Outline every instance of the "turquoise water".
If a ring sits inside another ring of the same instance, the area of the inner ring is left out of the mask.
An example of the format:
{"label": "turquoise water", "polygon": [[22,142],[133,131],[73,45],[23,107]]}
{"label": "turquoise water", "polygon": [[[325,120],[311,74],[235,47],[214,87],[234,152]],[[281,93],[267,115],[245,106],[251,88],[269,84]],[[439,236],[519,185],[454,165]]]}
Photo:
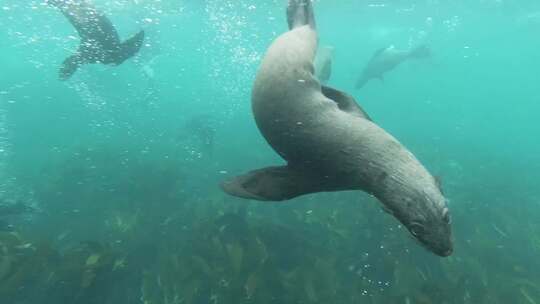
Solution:
{"label": "turquoise water", "polygon": [[[0,204],[25,203],[33,210],[1,219],[0,232],[0,303],[487,303],[540,303],[540,188],[538,183],[540,164],[538,71],[540,67],[540,3],[533,1],[315,1],[320,44],[335,47],[330,85],[353,94],[374,121],[405,144],[435,176],[440,176],[452,212],[455,249],[452,257],[438,258],[417,245],[395,219],[382,212],[375,199],[362,192],[319,193],[279,203],[248,201],[226,195],[219,188],[220,181],[252,169],[283,163],[259,133],[252,116],[250,101],[251,87],[261,59],[272,40],[287,29],[284,1],[93,1],[111,19],[123,40],[144,28],[147,37],[139,54],[119,66],[85,65],[69,81],[58,80],[59,65],[80,44],[76,31],[57,10],[38,1],[0,0]],[[432,58],[406,62],[384,76],[384,82],[373,80],[359,91],[353,85],[375,50],[392,44],[403,50],[420,44],[430,45]],[[214,136],[210,148],[200,136]]]}

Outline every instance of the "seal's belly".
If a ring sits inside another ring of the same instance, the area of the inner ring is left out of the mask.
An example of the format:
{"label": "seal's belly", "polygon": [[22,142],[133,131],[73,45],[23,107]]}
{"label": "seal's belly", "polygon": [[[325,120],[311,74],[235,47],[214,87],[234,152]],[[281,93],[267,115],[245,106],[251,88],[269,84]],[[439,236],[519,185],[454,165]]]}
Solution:
{"label": "seal's belly", "polygon": [[254,117],[260,131],[272,148],[286,160],[290,161],[299,159],[301,154],[305,154],[303,151],[312,149],[317,146],[317,138],[311,139],[317,125],[319,125],[321,115],[330,110],[333,105],[324,100],[324,96],[320,92],[320,87],[312,78],[301,82],[294,80],[274,84],[281,89],[276,90],[271,86],[256,86],[253,93],[252,102]]}
{"label": "seal's belly", "polygon": [[371,187],[382,176],[393,171],[393,162],[416,162],[413,155],[399,143],[396,139],[381,128],[366,119],[353,116],[340,110],[333,103],[313,103],[311,108],[288,107],[288,111],[262,111],[256,115],[256,122],[261,132],[267,141],[280,156],[291,164],[311,169],[331,178],[342,180],[350,187],[365,189]]}
{"label": "seal's belly", "polygon": [[[327,160],[331,159],[330,155],[334,154],[334,151],[338,151],[346,148],[346,141],[333,141],[333,134],[340,133],[347,133],[347,130],[339,130],[339,126],[328,123],[336,113],[335,105],[329,104],[312,102],[310,106],[302,106],[290,105],[286,107],[276,107],[265,104],[260,107],[254,107],[255,120],[260,131],[272,148],[284,159],[290,162],[310,166],[314,163],[320,165]],[[340,136],[349,136],[343,134]],[[292,103],[297,101],[289,101]]]}

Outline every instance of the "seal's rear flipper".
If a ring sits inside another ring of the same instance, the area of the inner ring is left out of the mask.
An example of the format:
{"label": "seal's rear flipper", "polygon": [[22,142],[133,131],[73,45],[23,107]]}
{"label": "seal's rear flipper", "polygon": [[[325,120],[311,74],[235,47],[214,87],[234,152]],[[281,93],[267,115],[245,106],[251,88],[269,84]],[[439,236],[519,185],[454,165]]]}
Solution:
{"label": "seal's rear flipper", "polygon": [[312,4],[311,1],[313,0],[290,0],[287,9],[287,18],[289,29],[293,29],[297,27],[307,25],[309,24],[311,28],[316,28]]}
{"label": "seal's rear flipper", "polygon": [[120,49],[115,61],[115,64],[119,65],[136,54],[140,49],[144,40],[145,33],[142,29],[140,32],[120,44]]}
{"label": "seal's rear flipper", "polygon": [[66,80],[72,76],[80,66],[83,62],[83,61],[79,54],[75,54],[65,59],[60,69],[59,74],[59,78],[62,80]]}
{"label": "seal's rear flipper", "polygon": [[324,96],[333,101],[338,105],[338,108],[345,112],[358,116],[371,121],[372,120],[369,116],[360,106],[354,98],[350,95],[346,93],[336,89],[322,85],[321,89]]}
{"label": "seal's rear flipper", "polygon": [[251,171],[243,175],[238,176],[221,184],[222,189],[227,193],[231,195],[243,198],[264,201],[281,201],[290,199],[301,195],[310,193],[335,190],[323,185],[325,178],[311,177],[307,174],[291,169],[287,166],[269,167],[257,170]]}

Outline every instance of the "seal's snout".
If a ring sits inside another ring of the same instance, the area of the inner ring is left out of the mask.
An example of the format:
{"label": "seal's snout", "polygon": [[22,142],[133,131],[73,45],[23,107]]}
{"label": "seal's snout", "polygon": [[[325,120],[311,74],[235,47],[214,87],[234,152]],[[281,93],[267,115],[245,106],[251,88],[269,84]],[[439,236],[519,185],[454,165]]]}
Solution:
{"label": "seal's snout", "polygon": [[440,245],[436,247],[431,249],[432,252],[441,257],[447,257],[453,254],[453,250],[454,251],[452,242],[451,242],[447,244],[440,244]]}
{"label": "seal's snout", "polygon": [[441,252],[440,256],[443,257],[447,257],[451,255],[452,255],[453,251],[453,249],[451,248],[446,250],[442,252]]}

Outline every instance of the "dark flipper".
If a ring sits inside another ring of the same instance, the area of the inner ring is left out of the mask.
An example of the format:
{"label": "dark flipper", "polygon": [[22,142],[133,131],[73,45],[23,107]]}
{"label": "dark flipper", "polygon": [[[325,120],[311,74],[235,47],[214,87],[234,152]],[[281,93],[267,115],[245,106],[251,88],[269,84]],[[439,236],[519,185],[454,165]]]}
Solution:
{"label": "dark flipper", "polygon": [[120,48],[116,56],[115,60],[115,64],[119,65],[136,54],[140,49],[142,45],[144,40],[145,34],[142,29],[140,32],[120,44]]}
{"label": "dark flipper", "polygon": [[318,192],[344,190],[340,187],[331,184],[334,179],[325,178],[324,176],[311,176],[306,172],[295,170],[287,166],[280,167],[269,167],[252,171],[236,177],[221,184],[222,189],[227,193],[231,195],[243,198],[264,201],[281,201],[291,199],[306,194]]}
{"label": "dark flipper", "polygon": [[366,84],[370,81],[370,78],[363,75],[357,81],[355,85],[356,90],[357,89],[360,89]]}
{"label": "dark flipper", "polygon": [[352,96],[348,94],[333,88],[326,86],[321,86],[322,93],[328,98],[334,101],[342,111],[367,119],[367,120],[371,120],[368,114],[363,110]]}
{"label": "dark flipper", "polygon": [[62,80],[66,80],[72,76],[76,71],[84,62],[80,55],[79,54],[75,54],[65,59],[60,69],[59,74],[59,78]]}
{"label": "dark flipper", "polygon": [[312,29],[316,27],[313,9],[312,5],[311,0],[290,0],[287,9],[287,18],[289,29],[293,29],[297,27],[307,25],[309,24]]}

